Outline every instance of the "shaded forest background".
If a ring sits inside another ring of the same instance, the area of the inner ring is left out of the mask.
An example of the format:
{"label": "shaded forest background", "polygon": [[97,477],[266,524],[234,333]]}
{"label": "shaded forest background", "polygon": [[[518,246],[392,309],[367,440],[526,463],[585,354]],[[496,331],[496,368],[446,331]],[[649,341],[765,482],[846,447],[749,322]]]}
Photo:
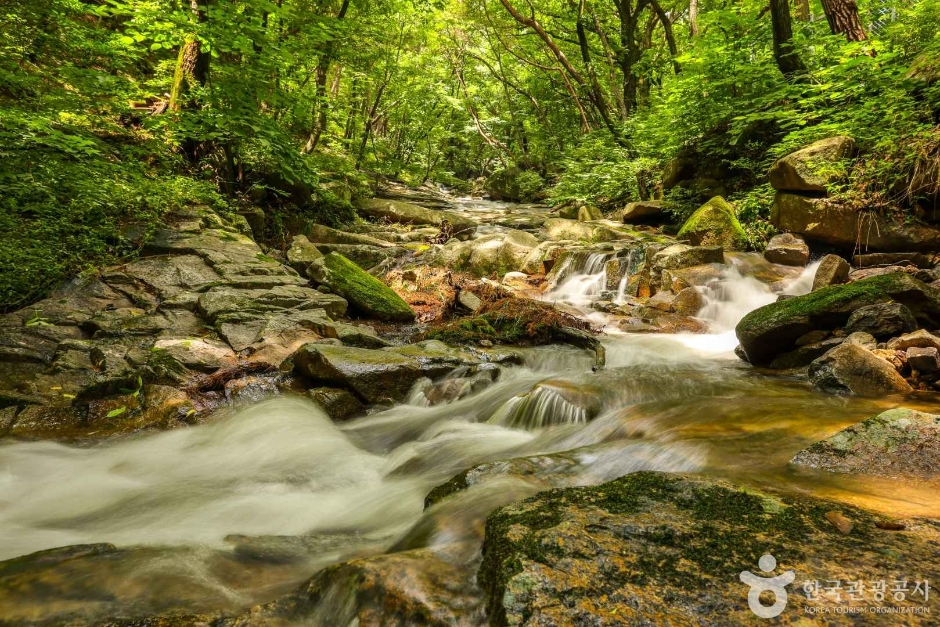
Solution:
{"label": "shaded forest background", "polygon": [[66,279],[135,254],[164,213],[185,204],[207,204],[222,212],[264,212],[264,243],[283,247],[297,217],[337,226],[357,220],[351,199],[369,196],[384,178],[548,204],[589,203],[607,210],[636,199],[662,198],[678,223],[704,200],[719,192],[734,203],[752,246],[758,249],[774,231],[768,220],[773,194],[765,175],[774,159],[819,138],[850,134],[862,149],[836,194],[846,202],[895,212],[902,221],[936,212],[940,182],[940,82],[940,1],[782,0],[373,0],[95,0],[16,0],[0,11],[0,268],[0,310],[34,302]]}

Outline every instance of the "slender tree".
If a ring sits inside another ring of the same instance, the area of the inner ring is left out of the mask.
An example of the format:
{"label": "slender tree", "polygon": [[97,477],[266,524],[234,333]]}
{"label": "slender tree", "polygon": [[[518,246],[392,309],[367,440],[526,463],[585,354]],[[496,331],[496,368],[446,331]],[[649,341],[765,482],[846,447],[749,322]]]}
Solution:
{"label": "slender tree", "polygon": [[866,40],[867,36],[860,18],[857,3],[853,0],[822,0],[822,5],[831,30],[833,34],[843,34],[847,40],[857,42]]}
{"label": "slender tree", "polygon": [[774,56],[779,69],[788,80],[798,81],[806,72],[806,67],[795,50],[792,40],[792,27],[789,4],[789,0],[770,0],[770,11],[772,23]]}

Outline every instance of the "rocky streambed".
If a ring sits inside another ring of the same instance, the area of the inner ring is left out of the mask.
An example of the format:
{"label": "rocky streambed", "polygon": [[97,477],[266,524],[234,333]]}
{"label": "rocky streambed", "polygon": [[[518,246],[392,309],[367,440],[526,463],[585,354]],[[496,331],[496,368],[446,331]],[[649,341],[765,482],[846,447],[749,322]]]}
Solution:
{"label": "rocky streambed", "polygon": [[2,317],[0,343],[0,618],[4,624],[132,625],[511,625],[758,624],[741,571],[768,577],[794,571],[783,622],[883,623],[881,611],[845,614],[848,606],[884,607],[912,623],[930,625],[938,541],[937,357],[940,298],[928,255],[842,261],[816,254],[796,235],[774,242],[767,254],[745,253],[720,201],[704,206],[678,240],[649,225],[626,224],[642,207],[605,219],[586,209],[561,216],[544,207],[433,197],[433,210],[399,196],[362,202],[360,212],[371,219],[343,232],[308,224],[285,251],[259,247],[246,221],[199,208],[169,218],[138,260],[74,282],[34,306]]}

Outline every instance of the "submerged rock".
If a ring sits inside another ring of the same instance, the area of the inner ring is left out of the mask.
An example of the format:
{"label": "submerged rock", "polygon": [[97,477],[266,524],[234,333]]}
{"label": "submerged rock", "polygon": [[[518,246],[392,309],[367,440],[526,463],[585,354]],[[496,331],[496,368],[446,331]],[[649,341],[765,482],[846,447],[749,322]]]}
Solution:
{"label": "submerged rock", "polygon": [[[903,535],[878,528],[888,522],[879,515],[819,499],[735,486],[722,480],[641,471],[599,486],[550,490],[498,510],[487,518],[482,563],[478,577],[486,599],[491,625],[647,625],[670,624],[721,625],[762,624],[748,608],[746,587],[740,581],[742,570],[761,575],[764,554],[777,558],[766,576],[792,571],[798,581],[830,579],[851,563],[853,579],[872,580],[888,579],[933,578],[940,571],[931,548],[939,535],[932,524],[910,525]],[[812,606],[841,607],[843,602],[820,595],[813,600],[791,588],[783,620],[800,620]],[[826,513],[837,509],[854,525],[846,537],[827,520]],[[909,597],[900,605],[921,606],[924,599]],[[920,624],[930,624],[928,614]],[[885,555],[900,556],[886,561]]]}
{"label": "submerged rock", "polygon": [[940,475],[940,416],[903,408],[884,412],[849,427],[801,451],[791,460],[792,464],[806,466],[834,472],[896,477],[932,478]]}
{"label": "submerged rock", "polygon": [[809,377],[815,387],[830,393],[877,397],[883,395],[905,393],[912,391],[911,387],[889,362],[880,358],[861,346],[843,343],[810,364]]}
{"label": "submerged rock", "polygon": [[720,196],[715,196],[692,214],[685,222],[676,236],[677,239],[688,239],[693,245],[720,246],[725,250],[733,251],[747,249],[747,239],[743,228],[737,218],[733,207]]}
{"label": "submerged rock", "polygon": [[318,283],[329,286],[331,290],[345,298],[357,310],[366,316],[384,320],[408,322],[414,320],[415,314],[411,307],[389,287],[338,253],[331,253],[309,265],[308,274]]}

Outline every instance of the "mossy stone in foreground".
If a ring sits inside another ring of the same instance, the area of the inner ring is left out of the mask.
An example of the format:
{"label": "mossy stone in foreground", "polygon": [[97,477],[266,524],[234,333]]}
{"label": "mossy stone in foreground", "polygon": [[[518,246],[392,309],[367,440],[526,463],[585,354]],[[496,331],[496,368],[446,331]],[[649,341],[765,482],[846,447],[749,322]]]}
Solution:
{"label": "mossy stone in foreground", "polygon": [[940,290],[923,283],[903,271],[868,278],[847,284],[825,287],[805,295],[772,303],[749,313],[736,326],[735,332],[750,362],[755,365],[767,365],[778,355],[792,350],[798,338],[809,331],[819,329],[828,330],[843,326],[854,311],[863,306],[893,301],[907,306],[919,324],[933,328],[940,323]]}
{"label": "mossy stone in foreground", "polygon": [[383,320],[408,322],[414,320],[415,314],[411,307],[389,287],[376,278],[370,275],[354,263],[338,253],[330,253],[319,259],[315,260],[308,269],[308,273],[315,281],[329,286],[331,290],[345,298],[356,310],[365,315]]}
{"label": "mossy stone in foreground", "polygon": [[[803,581],[850,580],[854,581],[933,580],[940,574],[935,548],[940,532],[927,522],[909,521],[905,531],[885,531],[875,525],[886,522],[881,516],[831,501],[746,488],[710,478],[641,471],[599,486],[550,490],[497,510],[487,518],[479,581],[486,596],[491,625],[756,625],[768,623],[748,610],[748,587],[738,577],[746,570],[760,576],[775,576],[792,569],[796,579],[788,587],[788,606],[774,624],[794,624],[807,620],[807,608],[879,605],[870,597],[865,603],[821,597],[810,600],[803,590]],[[888,597],[882,606],[929,606],[930,615],[904,615],[914,624],[929,624],[937,608],[933,594],[927,602],[909,593],[903,602]],[[835,624],[883,624],[884,615],[855,615],[844,621],[834,612]],[[834,510],[852,522],[853,529],[845,536],[826,518]],[[776,557],[777,569],[765,575],[757,565],[765,553]]]}
{"label": "mossy stone in foreground", "polygon": [[702,245],[721,246],[726,250],[744,250],[747,246],[747,240],[744,230],[737,218],[733,207],[722,197],[716,196],[703,205],[688,218],[676,236],[678,240],[687,239],[697,246]]}

